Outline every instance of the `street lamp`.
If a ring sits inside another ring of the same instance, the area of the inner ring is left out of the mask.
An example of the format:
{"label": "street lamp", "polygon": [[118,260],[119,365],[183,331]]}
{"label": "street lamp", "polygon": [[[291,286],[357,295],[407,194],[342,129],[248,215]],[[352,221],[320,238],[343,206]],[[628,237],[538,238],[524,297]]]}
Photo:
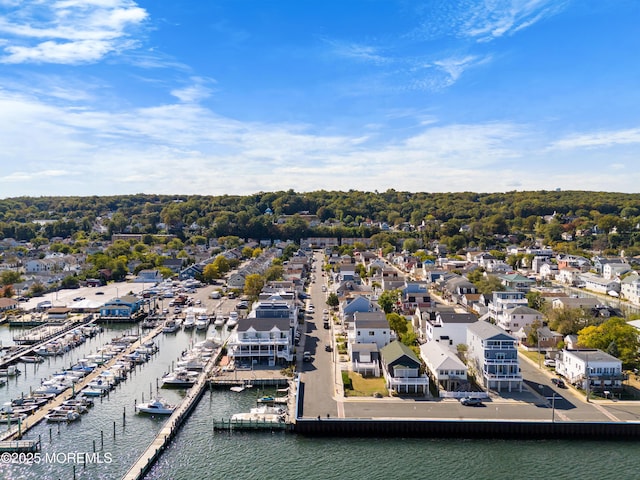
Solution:
{"label": "street lamp", "polygon": [[552,397],[552,423],[556,422],[555,421],[555,398],[556,394],[554,390]]}

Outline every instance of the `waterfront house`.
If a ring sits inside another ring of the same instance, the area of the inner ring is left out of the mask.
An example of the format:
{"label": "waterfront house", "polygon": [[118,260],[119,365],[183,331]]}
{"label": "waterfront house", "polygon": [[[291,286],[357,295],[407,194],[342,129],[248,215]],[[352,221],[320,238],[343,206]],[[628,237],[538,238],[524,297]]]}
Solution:
{"label": "waterfront house", "polygon": [[105,303],[100,309],[100,319],[104,321],[131,321],[137,312],[141,311],[143,300],[133,295],[127,295],[122,297],[112,299]]}
{"label": "waterfront house", "polygon": [[473,368],[473,373],[485,388],[501,391],[505,385],[510,393],[514,388],[522,392],[522,379],[517,352],[517,339],[497,326],[483,321],[479,321],[467,326],[467,342],[468,348],[467,355],[469,366]]}
{"label": "waterfront house", "polygon": [[494,321],[499,322],[499,319],[515,308],[521,306],[528,306],[528,301],[525,296],[524,292],[518,291],[501,291],[492,293],[491,300],[488,305],[488,317],[493,319]]}
{"label": "waterfront house", "polygon": [[348,343],[348,352],[351,364],[351,370],[364,375],[372,375],[376,377],[380,377],[380,354],[378,346],[374,343]]}
{"label": "waterfront house", "polygon": [[239,319],[237,327],[233,331],[227,343],[228,356],[234,361],[237,368],[250,367],[255,364],[274,366],[278,364],[287,364],[294,360],[290,323],[290,319],[285,317],[277,318],[264,318],[248,317]]}
{"label": "waterfront house", "polygon": [[463,385],[467,385],[467,367],[458,356],[455,351],[445,345],[438,342],[429,342],[420,346],[420,352],[430,378],[434,381],[437,387],[445,391],[456,391]]}
{"label": "waterfront house", "polygon": [[556,372],[571,383],[585,390],[588,384],[591,392],[602,392],[606,391],[615,392],[621,391],[623,387],[623,382],[626,378],[622,370],[622,361],[598,349],[581,349],[577,350],[563,349],[556,358]]}
{"label": "waterfront house", "polygon": [[18,301],[14,299],[1,297],[0,300],[0,312],[6,311],[18,308],[19,303]]}
{"label": "waterfront house", "polygon": [[421,361],[409,347],[398,341],[393,341],[380,350],[383,372],[386,381],[386,385],[389,390],[399,393],[420,393],[425,394],[428,392],[429,380],[427,376],[421,373]]}

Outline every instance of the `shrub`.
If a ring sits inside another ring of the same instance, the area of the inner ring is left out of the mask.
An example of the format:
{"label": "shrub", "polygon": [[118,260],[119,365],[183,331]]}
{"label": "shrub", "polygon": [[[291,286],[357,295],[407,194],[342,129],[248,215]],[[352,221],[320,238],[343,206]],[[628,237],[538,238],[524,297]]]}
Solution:
{"label": "shrub", "polygon": [[349,374],[347,371],[343,371],[342,373],[341,371],[343,386],[344,384],[344,389],[349,389],[350,391],[353,387],[351,377],[350,379]]}

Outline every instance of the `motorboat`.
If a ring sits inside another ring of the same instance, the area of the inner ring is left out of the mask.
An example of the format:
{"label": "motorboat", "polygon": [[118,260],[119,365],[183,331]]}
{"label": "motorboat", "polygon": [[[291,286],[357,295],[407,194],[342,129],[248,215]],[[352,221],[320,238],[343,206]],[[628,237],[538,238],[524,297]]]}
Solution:
{"label": "motorboat", "polygon": [[285,421],[286,412],[282,408],[263,405],[252,409],[247,413],[240,413],[232,415],[231,420],[233,422],[250,422],[273,423],[281,423]]}
{"label": "motorboat", "polygon": [[190,329],[195,327],[196,319],[194,314],[190,312],[185,317],[183,324],[184,329]]}
{"label": "motorboat", "polygon": [[0,423],[8,424],[6,423],[16,424],[23,421],[27,418],[27,414],[23,413],[18,413],[2,411],[0,414]]}
{"label": "motorboat", "polygon": [[26,355],[19,358],[19,361],[23,363],[40,363],[44,362],[44,358],[40,356],[36,355]]}
{"label": "motorboat", "polygon": [[195,328],[198,330],[203,330],[208,328],[210,322],[209,317],[205,314],[201,314],[203,315],[198,315],[195,321]]}
{"label": "motorboat", "polygon": [[152,414],[159,415],[171,415],[177,406],[170,404],[158,396],[157,398],[152,401],[136,405],[136,409],[138,413]]}
{"label": "motorboat", "polygon": [[191,371],[199,371],[203,370],[206,365],[206,361],[198,356],[191,355],[187,355],[181,360],[176,363],[177,367],[185,369]]}
{"label": "motorboat", "polygon": [[60,411],[52,410],[44,417],[50,422],[70,422],[75,421],[80,419],[80,414],[77,412],[72,410],[70,411]]}
{"label": "motorboat", "polygon": [[87,372],[92,372],[98,366],[96,362],[91,362],[90,360],[85,358],[80,360],[76,364],[71,367],[72,370],[81,370]]}
{"label": "motorboat", "polygon": [[104,396],[107,392],[107,390],[90,388],[91,387],[85,387],[80,391],[79,396],[82,397],[99,397]]}
{"label": "motorboat", "polygon": [[114,385],[106,379],[102,379],[101,378],[93,380],[86,385],[88,388],[102,390],[107,391],[113,389]]}
{"label": "motorboat", "polygon": [[199,373],[191,371],[184,369],[176,369],[175,371],[166,375],[162,379],[162,387],[169,387],[179,388],[190,387],[194,385],[198,377]]}
{"label": "motorboat", "polygon": [[165,321],[162,328],[162,332],[165,333],[172,333],[176,332],[179,328],[179,324],[172,318]]}
{"label": "motorboat", "polygon": [[221,315],[217,315],[214,321],[214,325],[217,329],[218,328],[222,327],[225,323],[225,318]]}
{"label": "motorboat", "polygon": [[67,404],[61,404],[60,406],[52,408],[49,412],[66,412],[73,411],[78,413],[83,414],[88,412],[88,407],[84,405],[80,404],[75,404],[71,405]]}
{"label": "motorboat", "polygon": [[[80,398],[66,400],[62,402],[61,406],[66,406],[83,407],[86,409],[90,408],[94,406],[94,402],[92,399],[85,397],[78,397]],[[78,409],[81,410],[83,409]]]}
{"label": "motorboat", "polygon": [[228,321],[227,322],[227,327],[230,329],[234,328],[237,325],[238,321],[238,316],[237,312],[230,312]]}

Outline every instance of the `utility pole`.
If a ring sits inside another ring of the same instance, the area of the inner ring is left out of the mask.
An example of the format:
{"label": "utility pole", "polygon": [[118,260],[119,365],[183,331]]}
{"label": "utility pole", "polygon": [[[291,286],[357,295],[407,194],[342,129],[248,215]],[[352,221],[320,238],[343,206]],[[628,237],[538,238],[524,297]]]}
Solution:
{"label": "utility pole", "polygon": [[588,353],[586,353],[585,368],[585,378],[586,384],[585,388],[586,394],[586,400],[587,404],[589,402],[590,388],[590,380],[588,358]]}

